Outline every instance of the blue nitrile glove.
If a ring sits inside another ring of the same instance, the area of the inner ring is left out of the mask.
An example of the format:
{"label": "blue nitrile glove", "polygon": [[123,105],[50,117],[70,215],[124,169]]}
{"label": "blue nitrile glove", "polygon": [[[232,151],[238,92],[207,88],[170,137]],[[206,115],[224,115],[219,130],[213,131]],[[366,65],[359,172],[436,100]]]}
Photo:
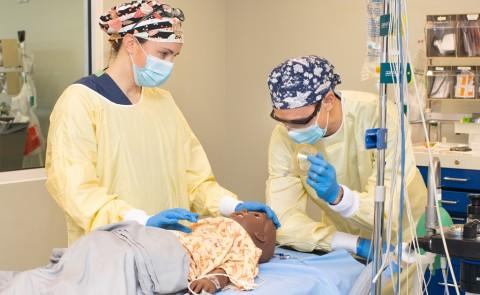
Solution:
{"label": "blue nitrile glove", "polygon": [[400,271],[400,269],[397,263],[393,261],[391,261],[386,268],[384,272],[384,276],[388,279],[392,277],[394,275]]}
{"label": "blue nitrile glove", "polygon": [[[372,241],[368,239],[360,238],[359,237],[357,244],[356,251],[356,255],[368,260],[369,261],[373,260],[373,248]],[[386,251],[386,244],[384,241],[382,245],[383,253],[387,252]],[[394,247],[390,244],[390,251],[394,251]]]}
{"label": "blue nitrile glove", "polygon": [[262,203],[254,202],[243,202],[238,204],[235,208],[235,212],[238,212],[243,210],[259,212],[262,212],[266,214],[268,218],[270,218],[273,222],[276,228],[278,229],[281,225],[276,215],[272,209],[266,205]]}
{"label": "blue nitrile glove", "polygon": [[319,197],[332,205],[337,199],[341,188],[336,179],[336,172],[334,167],[329,163],[323,159],[322,155],[318,154],[314,156],[308,156],[308,160],[309,160],[311,164],[308,173],[307,183],[314,189]]}
{"label": "blue nitrile glove", "polygon": [[153,216],[148,219],[146,225],[149,226],[161,228],[169,230],[175,230],[190,233],[191,229],[183,225],[179,224],[179,220],[186,220],[192,222],[197,222],[199,216],[197,213],[193,213],[185,209],[179,208],[175,208],[173,209],[168,209],[157,214]]}

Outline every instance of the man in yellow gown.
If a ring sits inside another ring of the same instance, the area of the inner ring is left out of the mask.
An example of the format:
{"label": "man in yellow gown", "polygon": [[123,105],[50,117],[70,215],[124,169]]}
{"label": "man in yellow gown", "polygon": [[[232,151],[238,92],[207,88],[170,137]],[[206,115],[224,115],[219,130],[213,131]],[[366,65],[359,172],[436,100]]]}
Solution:
{"label": "man in yellow gown", "polygon": [[[336,91],[336,87],[341,81],[333,66],[326,60],[317,56],[305,56],[286,60],[273,70],[268,79],[268,83],[273,105],[272,118],[280,122],[272,132],[269,150],[269,173],[266,192],[267,202],[277,214],[282,225],[277,234],[277,241],[302,251],[345,249],[364,258],[371,257],[371,241],[374,225],[374,203],[377,173],[376,166],[376,151],[365,149],[365,130],[379,126],[378,109],[378,96],[371,94],[353,91]],[[405,177],[407,193],[412,210],[413,220],[417,222],[425,207],[427,191],[420,173],[416,166],[410,137],[407,133]],[[392,103],[388,103],[387,127],[388,131],[388,143],[386,151],[385,182],[387,196],[392,191],[392,172],[397,171],[394,166],[395,150],[395,140],[400,130],[397,109]],[[391,198],[387,197],[385,218],[393,218],[392,231],[392,244],[396,244],[398,229],[400,177],[398,173],[396,185],[393,189],[393,210],[389,211]],[[309,199],[319,206],[322,214],[313,218],[307,214],[307,203]],[[412,226],[404,213],[403,226],[404,242],[410,242],[412,237],[410,230]],[[310,153],[307,171],[301,170],[302,152]]]}

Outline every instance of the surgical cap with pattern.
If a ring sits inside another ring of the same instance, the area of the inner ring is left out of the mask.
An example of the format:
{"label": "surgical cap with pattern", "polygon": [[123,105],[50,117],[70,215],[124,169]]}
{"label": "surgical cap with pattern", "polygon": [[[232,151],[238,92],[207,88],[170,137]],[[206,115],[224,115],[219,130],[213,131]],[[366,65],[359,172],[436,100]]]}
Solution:
{"label": "surgical cap with pattern", "polygon": [[334,66],[325,59],[317,56],[307,56],[289,59],[273,69],[268,78],[268,84],[271,96],[273,107],[277,109],[293,109],[314,104],[322,100],[327,93],[341,83],[340,76],[334,72]]}
{"label": "surgical cap with pattern", "polygon": [[122,38],[129,33],[137,37],[154,41],[162,42],[183,43],[182,21],[176,17],[166,16],[163,11],[171,12],[177,10],[166,4],[161,1],[147,0],[137,0],[118,5],[113,7],[105,14],[100,17],[99,26],[110,36],[110,40],[117,40]]}

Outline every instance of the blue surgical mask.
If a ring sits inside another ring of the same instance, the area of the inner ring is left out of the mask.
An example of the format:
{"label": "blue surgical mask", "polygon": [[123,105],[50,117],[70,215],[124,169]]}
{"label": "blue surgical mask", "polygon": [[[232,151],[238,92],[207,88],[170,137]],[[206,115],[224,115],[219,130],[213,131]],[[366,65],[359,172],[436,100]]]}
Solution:
{"label": "blue surgical mask", "polygon": [[325,128],[319,128],[318,124],[316,119],[315,122],[312,126],[300,129],[296,129],[288,131],[288,136],[294,141],[298,144],[308,144],[312,145],[320,140],[325,137],[327,131],[329,118],[329,113],[327,113],[327,120]]}
{"label": "blue surgical mask", "polygon": [[130,57],[132,61],[134,77],[135,81],[138,86],[149,87],[157,87],[163,84],[169,77],[173,69],[173,63],[147,54],[142,47],[142,51],[143,51],[146,57],[146,62],[145,66],[141,68],[134,64],[131,54]]}

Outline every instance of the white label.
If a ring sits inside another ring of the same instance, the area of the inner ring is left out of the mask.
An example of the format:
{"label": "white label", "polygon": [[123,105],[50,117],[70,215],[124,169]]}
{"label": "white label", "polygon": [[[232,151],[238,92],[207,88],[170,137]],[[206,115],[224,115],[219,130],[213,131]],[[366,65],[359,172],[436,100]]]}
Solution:
{"label": "white label", "polygon": [[479,19],[479,14],[468,14],[467,16],[467,20],[474,21]]}
{"label": "white label", "polygon": [[437,16],[437,21],[445,21],[448,19],[444,16],[439,16],[438,18]]}
{"label": "white label", "polygon": [[298,156],[297,157],[299,161],[306,161],[308,160],[308,156],[304,154],[300,153],[296,155]]}
{"label": "white label", "polygon": [[385,186],[376,186],[375,193],[375,201],[378,202],[384,202],[385,200]]}
{"label": "white label", "polygon": [[435,70],[440,71],[444,71],[445,70],[444,67],[436,67]]}
{"label": "white label", "polygon": [[471,67],[459,67],[456,69],[461,70],[471,70]]}

